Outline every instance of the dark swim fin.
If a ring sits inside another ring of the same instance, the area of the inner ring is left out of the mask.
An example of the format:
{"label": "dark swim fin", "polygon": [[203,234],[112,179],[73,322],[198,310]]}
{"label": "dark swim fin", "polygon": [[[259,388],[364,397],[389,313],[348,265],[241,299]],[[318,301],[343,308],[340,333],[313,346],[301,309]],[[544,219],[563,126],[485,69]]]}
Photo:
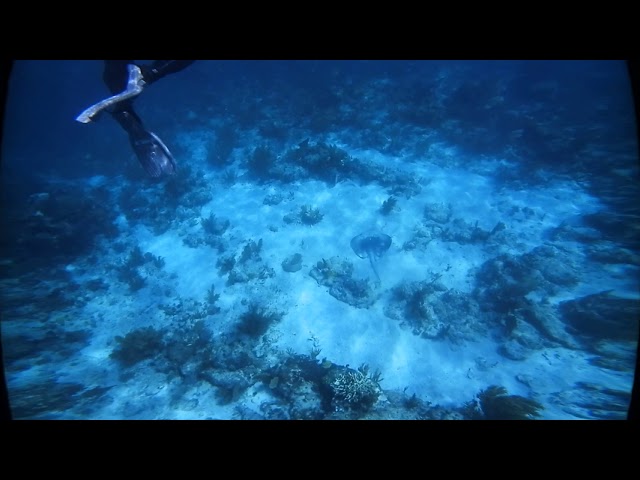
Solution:
{"label": "dark swim fin", "polygon": [[139,161],[148,174],[152,177],[157,178],[164,174],[171,175],[176,172],[176,163],[174,157],[166,146],[157,135],[146,130],[138,116],[132,111],[120,111],[111,114],[128,133],[131,145]]}
{"label": "dark swim fin", "polygon": [[145,131],[145,135],[139,136],[138,138],[130,137],[133,148],[141,164],[145,170],[151,177],[156,178],[165,175],[172,175],[176,173],[176,163],[174,157],[164,143],[154,133]]}

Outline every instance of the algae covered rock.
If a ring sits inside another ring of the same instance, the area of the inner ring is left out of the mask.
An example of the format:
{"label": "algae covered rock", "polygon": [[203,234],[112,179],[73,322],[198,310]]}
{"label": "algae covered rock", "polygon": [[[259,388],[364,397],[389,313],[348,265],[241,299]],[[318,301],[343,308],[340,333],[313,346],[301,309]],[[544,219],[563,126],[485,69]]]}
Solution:
{"label": "algae covered rock", "polygon": [[299,271],[302,267],[302,254],[296,253],[286,258],[282,263],[283,270],[287,272],[292,273]]}

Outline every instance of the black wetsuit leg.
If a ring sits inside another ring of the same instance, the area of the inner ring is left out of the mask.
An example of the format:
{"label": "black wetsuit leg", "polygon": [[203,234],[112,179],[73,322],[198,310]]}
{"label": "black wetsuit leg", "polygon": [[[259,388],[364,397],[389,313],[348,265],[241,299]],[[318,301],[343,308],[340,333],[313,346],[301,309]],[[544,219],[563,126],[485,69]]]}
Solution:
{"label": "black wetsuit leg", "polygon": [[151,84],[167,75],[178,72],[192,64],[195,60],[156,60],[151,63],[151,65],[140,67],[142,71],[144,80],[147,84]]}
{"label": "black wetsuit leg", "polygon": [[[117,103],[110,112],[114,118],[129,135],[132,146],[140,162],[150,176],[157,177],[163,174],[174,174],[176,166],[173,158],[158,137],[147,131],[144,127],[142,121],[133,108],[134,97]],[[103,79],[110,91],[114,94],[120,93],[126,89],[129,75],[128,65],[133,64],[134,60],[105,60]],[[178,72],[190,65],[194,60],[158,60],[149,65],[140,65],[144,82],[149,85],[169,74]]]}
{"label": "black wetsuit leg", "polygon": [[[128,65],[135,62],[132,60],[105,60],[103,75],[103,80],[113,95],[118,94],[126,89],[129,75],[128,70]],[[121,125],[125,130],[130,131],[130,115],[141,125],[142,121],[133,109],[133,99],[128,99],[116,104],[111,112],[114,117]],[[127,112],[129,115],[120,115],[121,112]]]}
{"label": "black wetsuit leg", "polygon": [[128,65],[135,62],[132,60],[105,60],[104,65],[103,80],[113,95],[121,92],[126,89],[128,78]]}
{"label": "black wetsuit leg", "polygon": [[[136,63],[132,60],[105,60],[103,79],[105,83],[113,94],[121,93],[126,87],[128,78],[128,65]],[[143,74],[143,78],[147,84],[151,84],[167,75],[178,72],[192,64],[195,60],[155,60],[149,65],[139,65]]]}
{"label": "black wetsuit leg", "polygon": [[[103,75],[103,80],[113,95],[117,94],[125,90],[128,80],[128,65],[135,63],[133,60],[105,60]],[[179,72],[193,63],[195,60],[155,60],[149,65],[140,65],[145,83],[149,85],[170,74]],[[117,104],[112,112],[114,116],[124,128],[128,130],[128,122],[122,122],[119,118],[118,112],[125,111],[132,116],[142,125],[142,121],[133,109],[133,99],[128,99]]]}

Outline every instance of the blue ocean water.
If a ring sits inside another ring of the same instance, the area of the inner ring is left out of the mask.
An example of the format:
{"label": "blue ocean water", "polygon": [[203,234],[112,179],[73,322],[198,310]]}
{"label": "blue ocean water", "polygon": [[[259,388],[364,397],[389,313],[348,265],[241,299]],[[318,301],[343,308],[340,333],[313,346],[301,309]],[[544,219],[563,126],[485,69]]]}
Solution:
{"label": "blue ocean water", "polygon": [[102,81],[104,61],[15,61],[9,80],[2,141],[1,327],[4,368],[13,418],[24,419],[625,419],[631,399],[640,321],[638,145],[632,95],[625,61],[198,61],[145,87],[132,104],[145,129],[160,137],[176,161],[176,174],[151,179],[139,162],[128,134],[106,111],[87,125],[74,120],[83,110],[112,94]]}

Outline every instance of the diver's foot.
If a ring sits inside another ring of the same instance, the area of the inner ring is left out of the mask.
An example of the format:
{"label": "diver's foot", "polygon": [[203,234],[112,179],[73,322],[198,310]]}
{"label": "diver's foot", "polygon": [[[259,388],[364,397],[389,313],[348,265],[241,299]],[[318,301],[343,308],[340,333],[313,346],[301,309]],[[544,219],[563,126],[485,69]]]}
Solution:
{"label": "diver's foot", "polygon": [[144,79],[143,73],[138,66],[131,64],[128,67],[129,76],[126,89],[120,93],[107,98],[95,104],[88,108],[75,118],[82,123],[88,123],[97,119],[100,113],[106,110],[112,112],[121,109],[121,102],[127,101],[131,102],[131,99],[137,96],[143,91],[143,87],[149,82]]}
{"label": "diver's foot", "polygon": [[176,163],[171,153],[161,140],[154,133],[143,130],[130,135],[131,143],[138,159],[145,170],[151,177],[156,178],[166,175],[172,175],[176,173]]}

